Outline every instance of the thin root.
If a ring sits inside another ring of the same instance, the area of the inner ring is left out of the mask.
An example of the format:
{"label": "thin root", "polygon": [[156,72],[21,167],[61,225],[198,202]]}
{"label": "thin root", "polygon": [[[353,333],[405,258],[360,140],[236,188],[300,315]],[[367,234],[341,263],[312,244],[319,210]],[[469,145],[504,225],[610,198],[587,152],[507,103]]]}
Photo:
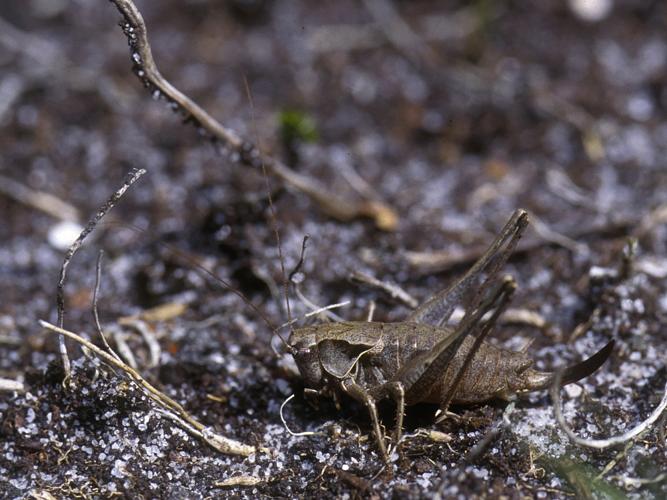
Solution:
{"label": "thin root", "polygon": [[630,441],[645,431],[658,420],[663,412],[667,407],[667,383],[665,386],[662,399],[658,406],[649,416],[649,417],[633,428],[618,436],[611,437],[606,439],[585,439],[577,436],[570,426],[566,422],[562,414],[560,395],[560,390],[562,374],[562,370],[556,373],[550,392],[554,406],[555,417],[559,425],[572,442],[581,446],[599,449],[603,449]]}
{"label": "thin root", "polygon": [[281,404],[279,412],[280,416],[282,422],[284,427],[290,435],[298,437],[307,436],[320,435],[323,433],[319,432],[311,431],[295,432],[290,429],[284,417],[283,411],[288,402],[292,400],[296,395],[292,394]]}

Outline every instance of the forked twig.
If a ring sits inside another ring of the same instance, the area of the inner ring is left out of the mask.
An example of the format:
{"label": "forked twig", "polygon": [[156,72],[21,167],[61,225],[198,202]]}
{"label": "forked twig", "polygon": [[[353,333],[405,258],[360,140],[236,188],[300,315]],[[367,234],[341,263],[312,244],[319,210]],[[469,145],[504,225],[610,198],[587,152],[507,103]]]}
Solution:
{"label": "forked twig", "polygon": [[164,414],[178,423],[188,424],[182,426],[186,430],[196,435],[220,452],[226,454],[246,456],[256,452],[256,448],[225,437],[214,432],[199,422],[193,417],[177,402],[153,386],[141,376],[139,372],[128,365],[77,334],[51,324],[42,320],[38,320],[41,326],[50,331],[70,338],[89,349],[107,363],[123,371],[145,394],[162,408]]}
{"label": "forked twig", "polygon": [[[97,212],[89,221],[79,236],[72,244],[69,248],[64,258],[57,287],[57,311],[58,317],[57,321],[58,327],[64,328],[65,305],[64,288],[68,266],[77,250],[81,247],[86,237],[91,233],[98,223],[115,205],[127,190],[131,186],[143,175],[147,172],[145,169],[132,169],[127,175],[121,187],[99,208]],[[71,369],[65,338],[64,336],[59,336],[59,347],[64,369],[66,381],[70,379]]]}
{"label": "forked twig", "polygon": [[553,383],[550,392],[554,407],[554,411],[557,422],[561,428],[572,442],[579,445],[591,448],[602,449],[628,442],[642,433],[658,420],[667,407],[667,383],[665,386],[662,399],[658,406],[646,419],[636,426],[620,435],[611,437],[606,439],[587,439],[577,436],[565,420],[562,413],[560,395],[560,387],[562,375],[562,370],[555,374]]}
{"label": "forked twig", "polygon": [[191,122],[204,131],[213,139],[218,141],[232,152],[242,164],[259,170],[263,165],[271,172],[292,187],[304,193],[314,200],[326,213],[342,221],[346,221],[359,217],[371,217],[381,230],[394,230],[398,222],[398,216],[394,210],[384,203],[374,199],[357,201],[344,198],[326,189],[323,185],[312,178],[296,172],[275,158],[262,154],[254,143],[240,136],[233,130],[224,126],[191,99],[176,88],[161,75],[154,60],[148,39],[146,27],[142,15],[132,0],[110,0],[124,17],[121,27],[128,40],[131,51],[134,71],[145,86],[152,91],[154,95],[164,97],[174,109],[185,115],[187,121]]}

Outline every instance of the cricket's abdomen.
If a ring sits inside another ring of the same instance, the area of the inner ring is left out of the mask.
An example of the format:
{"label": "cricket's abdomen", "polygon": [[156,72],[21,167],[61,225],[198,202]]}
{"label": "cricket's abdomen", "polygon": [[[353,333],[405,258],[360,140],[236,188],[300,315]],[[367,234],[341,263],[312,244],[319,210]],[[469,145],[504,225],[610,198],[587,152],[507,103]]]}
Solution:
{"label": "cricket's abdomen", "polygon": [[[537,373],[529,369],[533,362],[525,353],[508,350],[483,342],[466,370],[456,391],[452,402],[456,404],[471,404],[499,398],[507,398],[517,391],[532,389],[521,380],[523,374],[528,372]],[[367,357],[363,372],[364,382],[370,385],[377,385],[391,380],[408,363],[418,355],[433,349],[435,345],[452,333],[451,329],[414,323],[383,324],[383,339],[384,347],[382,351]],[[474,343],[474,338],[469,337],[465,339],[450,363],[428,393],[422,399],[410,403],[429,402],[439,404],[452,385]]]}
{"label": "cricket's abdomen", "polygon": [[[495,399],[507,399],[520,390],[530,390],[520,381],[521,375],[528,371],[533,362],[525,353],[512,351],[500,348],[486,342],[483,342],[467,368],[455,392],[452,400],[452,404],[472,404]],[[465,361],[468,354],[474,343],[474,339],[469,337],[464,340],[462,345],[445,371],[439,383],[435,385],[425,401],[438,404],[449,391]]]}

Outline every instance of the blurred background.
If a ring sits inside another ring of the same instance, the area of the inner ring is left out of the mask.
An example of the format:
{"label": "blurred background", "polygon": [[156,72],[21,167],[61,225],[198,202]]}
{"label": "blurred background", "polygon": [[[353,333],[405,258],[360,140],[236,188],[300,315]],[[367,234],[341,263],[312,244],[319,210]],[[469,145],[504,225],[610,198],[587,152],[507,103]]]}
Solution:
{"label": "blurred background", "polygon": [[[643,380],[644,395],[658,393],[664,380],[667,256],[667,3],[658,1],[590,0],[523,2],[480,0],[468,2],[370,0],[354,2],[162,0],[137,2],[147,24],[154,56],[163,75],[222,122],[298,171],[346,197],[380,199],[399,214],[395,230],[383,232],[367,219],[339,221],[323,212],[316,202],[273,177],[269,179],[288,270],[296,264],[304,234],[312,237],[303,269],[302,291],[315,305],[352,301],[340,314],[349,319],[363,318],[371,301],[378,302],[377,320],[399,320],[409,309],[376,290],[352,285],[348,276],[356,270],[402,285],[417,301],[425,298],[469,265],[518,206],[530,210],[534,222],[510,267],[521,287],[514,302],[549,324],[548,335],[506,327],[496,339],[518,348],[526,337],[537,337],[534,350],[549,366],[593,349],[612,335],[621,340],[616,372],[631,360],[639,375],[605,379],[612,388]],[[55,357],[55,342],[38,329],[36,318],[55,320],[55,287],[65,249],[98,206],[117,188],[130,167],[149,170],[108,217],[123,224],[101,225],[72,263],[67,290],[69,329],[90,331],[90,303],[97,247],[106,249],[101,315],[106,322],[165,303],[184,304],[186,311],[161,333],[162,365],[178,369],[148,371],[160,383],[203,401],[202,391],[221,391],[217,364],[204,382],[182,367],[203,363],[217,352],[241,359],[259,378],[230,371],[233,386],[254,395],[237,403],[240,409],[208,409],[212,423],[221,411],[242,436],[263,434],[262,425],[277,419],[273,404],[284,396],[281,390],[261,386],[278,376],[297,386],[271,354],[269,330],[241,300],[203,278],[162,244],[169,243],[218,273],[243,292],[277,324],[286,320],[280,298],[281,274],[262,173],[236,163],[144,89],[132,72],[127,42],[118,25],[121,16],[109,1],[12,0],[0,2],[0,367],[0,376],[24,381],[29,367],[42,371]],[[629,235],[639,239],[637,267],[642,277],[619,293],[612,275]],[[409,493],[420,494],[442,485],[435,457],[418,472],[405,470]],[[651,411],[651,397],[635,405],[636,393],[621,391],[625,422]],[[303,402],[296,419],[301,428],[336,417],[308,410]],[[502,494],[508,472],[492,462],[485,476]],[[552,483],[550,475],[527,479],[525,493]],[[217,328],[193,334],[193,323],[216,317]],[[299,484],[290,470],[294,492],[313,492],[317,486]],[[635,459],[625,464],[627,477],[641,475]],[[571,331],[583,324],[577,343],[565,345]],[[604,270],[602,283],[588,280],[592,268]],[[245,405],[255,409],[253,424],[245,421]],[[665,460],[664,444],[647,455]],[[133,339],[141,363],[142,341]],[[297,315],[309,309],[295,300]],[[415,477],[431,473],[422,485]],[[139,233],[123,223],[149,230]],[[372,475],[360,465],[359,475]]]}

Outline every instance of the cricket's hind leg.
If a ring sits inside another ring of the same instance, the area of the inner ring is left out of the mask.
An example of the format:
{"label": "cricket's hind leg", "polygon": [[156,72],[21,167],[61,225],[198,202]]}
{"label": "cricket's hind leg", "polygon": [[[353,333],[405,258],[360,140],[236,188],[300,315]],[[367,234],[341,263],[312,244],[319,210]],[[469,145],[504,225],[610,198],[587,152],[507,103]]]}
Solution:
{"label": "cricket's hind leg", "polygon": [[481,279],[486,275],[485,284],[493,279],[509,258],[528,223],[528,213],[524,210],[518,209],[513,214],[493,243],[473,266],[466,273],[463,277],[449,287],[435,294],[412,313],[405,321],[441,326],[449,319],[457,305],[461,305],[467,310],[480,300],[479,288],[483,288]]}
{"label": "cricket's hind leg", "polygon": [[467,354],[460,369],[449,387],[444,382],[441,389],[440,404],[441,415],[435,422],[440,422],[450,415],[449,406],[465,376],[476,376],[467,372],[472,363],[473,359],[479,350],[486,337],[495,326],[498,318],[506,309],[516,288],[516,282],[509,276],[505,278],[501,288],[500,295],[493,310],[491,316],[482,323],[480,330],[471,349]]}
{"label": "cricket's hind leg", "polygon": [[[405,405],[424,402],[434,388],[441,385],[443,375],[464,339],[469,335],[479,330],[480,332],[473,347],[461,370],[455,378],[452,384],[446,386],[452,390],[445,395],[450,401],[462,377],[464,369],[471,360],[484,338],[493,327],[497,318],[506,307],[516,286],[515,281],[508,275],[498,287],[484,300],[480,306],[464,318],[455,332],[439,343],[430,351],[417,355],[408,361],[392,380],[373,390],[371,394],[375,400],[390,396],[396,404],[397,418],[394,441],[400,443]],[[483,322],[483,316],[490,311],[492,316]],[[444,406],[448,405],[448,400]]]}

